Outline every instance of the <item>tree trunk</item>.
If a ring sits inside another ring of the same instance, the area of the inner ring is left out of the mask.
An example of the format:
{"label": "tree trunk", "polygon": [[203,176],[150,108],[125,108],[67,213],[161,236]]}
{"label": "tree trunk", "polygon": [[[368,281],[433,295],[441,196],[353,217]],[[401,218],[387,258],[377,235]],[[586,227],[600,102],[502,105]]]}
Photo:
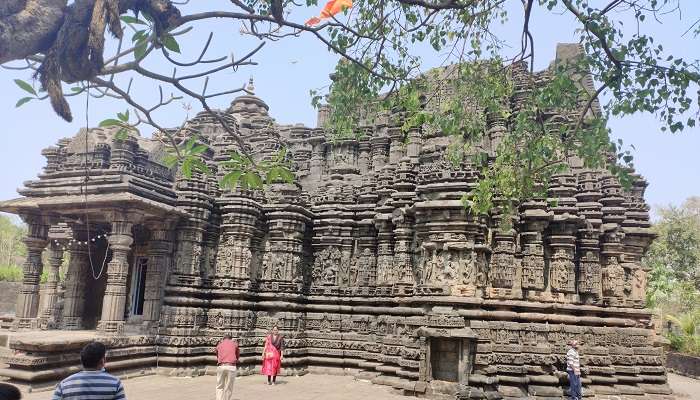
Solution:
{"label": "tree trunk", "polygon": [[44,51],[50,47],[56,34],[62,23],[67,0],[3,0],[0,6],[0,63],[21,59]]}

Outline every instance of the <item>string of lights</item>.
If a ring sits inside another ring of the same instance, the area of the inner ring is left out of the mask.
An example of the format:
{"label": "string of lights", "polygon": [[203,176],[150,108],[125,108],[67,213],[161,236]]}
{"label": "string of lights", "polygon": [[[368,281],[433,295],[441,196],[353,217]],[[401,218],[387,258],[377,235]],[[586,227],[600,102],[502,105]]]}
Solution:
{"label": "string of lights", "polygon": [[92,243],[96,243],[99,241],[108,239],[108,234],[98,234],[98,235],[88,240],[84,241],[73,239],[52,239],[53,243],[58,246],[63,250],[69,250],[71,246],[75,245],[82,246],[86,246]]}

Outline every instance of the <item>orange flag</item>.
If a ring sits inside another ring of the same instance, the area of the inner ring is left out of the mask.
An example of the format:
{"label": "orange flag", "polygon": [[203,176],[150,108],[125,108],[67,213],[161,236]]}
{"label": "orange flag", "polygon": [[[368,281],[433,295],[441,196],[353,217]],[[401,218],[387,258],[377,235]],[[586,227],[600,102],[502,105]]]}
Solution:
{"label": "orange flag", "polygon": [[352,0],[329,0],[324,7],[319,16],[313,17],[306,21],[306,26],[312,26],[316,25],[322,21],[323,19],[327,19],[353,6]]}

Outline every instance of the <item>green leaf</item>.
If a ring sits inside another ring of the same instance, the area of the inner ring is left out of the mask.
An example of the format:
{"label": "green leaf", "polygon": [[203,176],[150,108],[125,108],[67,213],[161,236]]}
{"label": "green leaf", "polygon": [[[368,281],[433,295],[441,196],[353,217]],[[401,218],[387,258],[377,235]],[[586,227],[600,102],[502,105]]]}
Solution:
{"label": "green leaf", "polygon": [[256,172],[252,171],[249,171],[242,175],[242,181],[245,185],[245,187],[255,189],[263,187],[263,182],[260,176]]}
{"label": "green leaf", "polygon": [[280,176],[278,169],[279,168],[274,167],[269,170],[266,175],[266,180],[267,184],[269,184],[274,183],[276,179]]}
{"label": "green leaf", "polygon": [[171,35],[166,35],[163,39],[162,41],[164,46],[169,50],[178,53],[180,53],[180,47],[178,43],[175,38]]}
{"label": "green leaf", "polygon": [[18,108],[25,104],[33,99],[32,97],[24,97],[20,99],[19,99],[15,106],[17,108]]}
{"label": "green leaf", "polygon": [[124,22],[128,24],[134,24],[147,25],[147,23],[134,17],[126,15],[122,16],[119,18]]}
{"label": "green leaf", "polygon": [[123,141],[127,139],[128,137],[128,129],[123,127],[119,129],[115,135],[114,138],[115,141]]}
{"label": "green leaf", "polygon": [[242,175],[242,171],[234,171],[225,175],[222,179],[220,183],[222,187],[226,188],[230,188],[231,190],[235,189],[239,182],[241,175]]}
{"label": "green leaf", "polygon": [[280,168],[280,175],[285,182],[289,183],[293,183],[295,177],[294,173],[289,170],[285,168]]}
{"label": "green leaf", "polygon": [[163,158],[163,160],[162,160],[167,167],[170,168],[174,167],[177,163],[178,163],[179,159],[176,154],[166,154]]}
{"label": "green leaf", "polygon": [[117,115],[119,119],[120,120],[124,122],[128,122],[129,118],[129,112],[127,109],[125,113],[118,112]]}
{"label": "green leaf", "polygon": [[194,155],[196,154],[200,154],[204,152],[208,149],[208,146],[201,144],[196,146],[189,152]]}
{"label": "green leaf", "polygon": [[122,126],[123,125],[122,121],[115,119],[105,119],[99,123],[99,127]]}
{"label": "green leaf", "polygon": [[188,158],[183,161],[181,168],[181,170],[186,179],[190,179],[192,176],[192,160]]}
{"label": "green leaf", "polygon": [[141,43],[140,43],[135,47],[134,52],[135,59],[139,60],[143,58],[145,55],[147,50],[148,44],[148,42],[143,42]]}
{"label": "green leaf", "polygon": [[132,42],[136,43],[137,42],[139,43],[145,41],[148,37],[147,31],[145,30],[140,30],[136,32],[135,32],[133,36],[132,37]]}
{"label": "green leaf", "polygon": [[206,174],[210,174],[210,169],[200,158],[194,157],[192,159],[192,166],[198,171]]}
{"label": "green leaf", "polygon": [[14,82],[22,89],[29,93],[35,95],[33,96],[37,96],[37,94],[34,88],[28,83],[20,79],[15,79]]}

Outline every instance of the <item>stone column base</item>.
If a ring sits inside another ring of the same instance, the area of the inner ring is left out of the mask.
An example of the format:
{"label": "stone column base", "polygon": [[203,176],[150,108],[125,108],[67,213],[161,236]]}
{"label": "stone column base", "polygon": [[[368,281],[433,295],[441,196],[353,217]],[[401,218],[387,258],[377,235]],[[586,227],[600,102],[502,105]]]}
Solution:
{"label": "stone column base", "polygon": [[64,315],[62,325],[62,329],[67,330],[81,330],[83,325],[82,324],[82,318],[80,317],[65,317]]}
{"label": "stone column base", "polygon": [[10,329],[14,331],[21,330],[34,330],[39,329],[39,320],[36,318],[15,318]]}
{"label": "stone column base", "polygon": [[55,318],[47,317],[39,317],[38,320],[38,328],[42,330],[48,330],[57,329],[60,325]]}
{"label": "stone column base", "polygon": [[101,332],[106,334],[117,335],[123,335],[124,331],[125,321],[99,321],[97,326],[97,330]]}

